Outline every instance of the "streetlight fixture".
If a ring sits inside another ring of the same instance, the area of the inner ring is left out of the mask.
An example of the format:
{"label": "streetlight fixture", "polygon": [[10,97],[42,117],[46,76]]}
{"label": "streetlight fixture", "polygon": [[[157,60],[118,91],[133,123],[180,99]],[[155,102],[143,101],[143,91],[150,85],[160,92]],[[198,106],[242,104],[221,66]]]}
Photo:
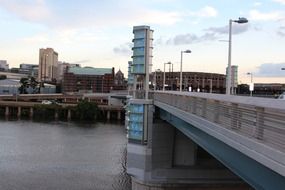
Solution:
{"label": "streetlight fixture", "polygon": [[165,91],[165,65],[168,64],[169,64],[170,66],[171,62],[166,62],[168,63],[164,63],[164,69],[163,82],[163,91]]}
{"label": "streetlight fixture", "polygon": [[285,68],[281,68],[281,70],[285,70]]}
{"label": "streetlight fixture", "polygon": [[238,20],[234,20],[230,19],[229,22],[229,39],[228,43],[229,41],[228,56],[228,60],[227,77],[226,94],[229,95],[231,94],[231,47],[232,39],[231,41],[232,37],[232,22],[238,23],[239,24],[243,24],[248,22],[248,20],[246,18],[242,17],[241,16]]}
{"label": "streetlight fixture", "polygon": [[251,76],[250,90],[250,95],[251,97],[254,89],[253,78],[253,73],[251,72],[249,72],[246,74]]}
{"label": "streetlight fixture", "polygon": [[186,51],[181,51],[181,56],[180,71],[180,92],[182,92],[182,65],[183,57],[183,53],[191,53],[191,50],[184,50]]}

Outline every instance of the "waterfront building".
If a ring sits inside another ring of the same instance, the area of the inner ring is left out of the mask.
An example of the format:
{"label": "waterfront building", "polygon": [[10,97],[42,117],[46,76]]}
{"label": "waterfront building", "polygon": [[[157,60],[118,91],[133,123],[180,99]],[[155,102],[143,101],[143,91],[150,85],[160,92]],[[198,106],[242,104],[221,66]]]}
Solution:
{"label": "waterfront building", "polygon": [[38,78],[38,65],[36,64],[28,64],[22,63],[24,64],[20,64],[20,69],[19,67],[18,73],[23,74],[27,74],[25,75],[31,76],[35,78]]}
{"label": "waterfront building", "polygon": [[41,81],[48,82],[54,82],[57,80],[58,80],[57,72],[58,62],[58,53],[56,52],[51,48],[48,48],[44,49],[40,49],[39,52],[39,70],[38,81],[43,82]]}
{"label": "waterfront building", "polygon": [[63,92],[79,92],[84,93],[88,92],[99,93],[108,93],[113,89],[114,81],[114,68],[100,68],[86,67],[82,68],[78,67],[71,67],[67,69],[67,70],[64,74],[62,85],[63,87]]}
{"label": "waterfront building", "polygon": [[73,64],[65,62],[59,61],[58,62],[58,67],[57,71],[58,81],[59,83],[62,82],[64,74],[67,70],[68,68],[75,67],[81,67],[80,64]]}
{"label": "waterfront building", "polygon": [[125,90],[127,89],[127,85],[126,81],[124,77],[124,75],[120,69],[119,69],[117,73],[115,75],[114,79],[114,83],[113,90]]}
{"label": "waterfront building", "polygon": [[0,71],[8,71],[9,69],[9,63],[8,65],[7,60],[0,60]]}
{"label": "waterfront building", "polygon": [[[192,90],[190,91],[202,92],[223,93],[225,93],[226,77],[225,75],[216,73],[193,72],[183,72],[182,87],[183,91],[189,91],[190,88]],[[179,82],[180,72],[173,72],[169,71],[171,72],[165,72],[165,89],[168,90],[179,90]],[[156,85],[156,89],[158,90],[163,88],[163,71],[159,70],[156,70],[158,71],[152,73],[150,79],[151,79],[151,83]]]}

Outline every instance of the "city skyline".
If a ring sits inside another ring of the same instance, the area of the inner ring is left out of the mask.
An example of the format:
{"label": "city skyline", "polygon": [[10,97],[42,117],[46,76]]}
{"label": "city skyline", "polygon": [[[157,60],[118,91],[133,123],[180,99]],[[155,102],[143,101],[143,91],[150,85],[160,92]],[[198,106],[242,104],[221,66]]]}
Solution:
{"label": "city skyline", "polygon": [[214,2],[209,1],[159,0],[148,2],[137,0],[124,0],[119,1],[109,0],[102,2],[87,0],[83,2],[74,1],[64,2],[40,0],[26,0],[22,1],[16,0],[0,0],[1,46],[0,59],[7,60],[10,67],[15,67],[22,63],[38,64],[38,49],[50,47],[59,53],[59,60],[74,63],[79,63],[83,66],[102,67],[115,67],[116,71],[120,69],[127,75],[128,63],[131,59],[131,48],[133,36],[132,27],[136,25],[149,25],[154,31],[153,70],[162,69],[165,62],[171,61],[174,65],[174,70],[178,72],[180,61],[180,51],[190,49],[193,53],[183,56],[183,71],[196,72],[209,72],[225,74],[228,56],[228,27],[229,19],[238,19],[238,17],[246,17],[250,23],[240,25],[233,22],[232,41],[232,65],[237,65],[239,69],[239,82],[250,83],[250,78],[246,73],[253,73],[254,82],[285,82],[285,72],[280,69],[285,67],[284,45],[285,41],[285,0],[244,1],[229,1],[221,0]]}

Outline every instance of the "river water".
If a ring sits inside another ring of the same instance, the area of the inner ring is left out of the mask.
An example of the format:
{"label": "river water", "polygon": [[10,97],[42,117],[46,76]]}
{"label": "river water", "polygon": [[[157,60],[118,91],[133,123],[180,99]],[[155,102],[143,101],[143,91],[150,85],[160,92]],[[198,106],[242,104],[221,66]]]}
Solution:
{"label": "river water", "polygon": [[126,154],[126,137],[124,127],[120,124],[101,123],[91,124],[81,124],[62,122],[39,123],[28,121],[4,121],[0,120],[0,189],[3,190],[85,190],[131,190],[130,179],[125,170]]}

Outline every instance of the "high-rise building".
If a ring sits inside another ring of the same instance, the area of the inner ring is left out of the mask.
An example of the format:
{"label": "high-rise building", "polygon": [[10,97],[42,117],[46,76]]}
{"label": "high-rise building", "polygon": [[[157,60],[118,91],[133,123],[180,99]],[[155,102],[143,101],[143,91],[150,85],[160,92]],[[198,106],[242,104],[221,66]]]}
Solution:
{"label": "high-rise building", "polygon": [[56,52],[51,48],[47,48],[45,49],[40,49],[39,52],[39,69],[38,80],[41,81],[50,82],[54,82],[57,80],[58,80],[57,72],[58,62],[58,53]]}
{"label": "high-rise building", "polygon": [[9,69],[9,64],[7,64],[7,60],[0,60],[0,70],[3,71],[8,71]]}

